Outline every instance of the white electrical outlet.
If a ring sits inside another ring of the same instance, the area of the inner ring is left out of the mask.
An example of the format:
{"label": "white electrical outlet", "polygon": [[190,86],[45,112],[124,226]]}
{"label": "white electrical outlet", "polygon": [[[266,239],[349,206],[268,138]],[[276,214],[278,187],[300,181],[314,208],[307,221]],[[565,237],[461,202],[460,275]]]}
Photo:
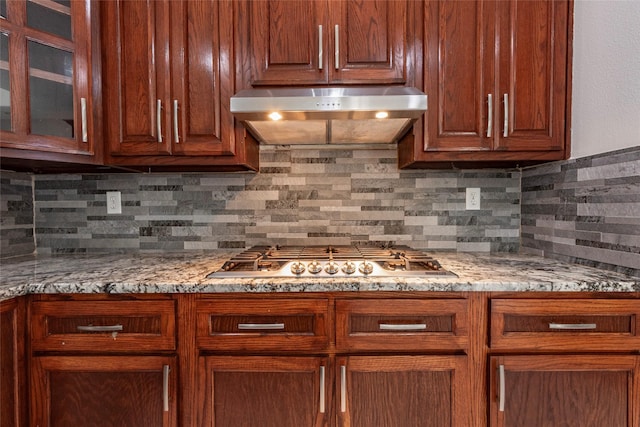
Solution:
{"label": "white electrical outlet", "polygon": [[106,193],[107,205],[107,214],[121,214],[122,212],[121,196],[121,192],[117,191],[110,191]]}
{"label": "white electrical outlet", "polygon": [[480,188],[466,188],[466,210],[480,210],[480,195],[481,193]]}

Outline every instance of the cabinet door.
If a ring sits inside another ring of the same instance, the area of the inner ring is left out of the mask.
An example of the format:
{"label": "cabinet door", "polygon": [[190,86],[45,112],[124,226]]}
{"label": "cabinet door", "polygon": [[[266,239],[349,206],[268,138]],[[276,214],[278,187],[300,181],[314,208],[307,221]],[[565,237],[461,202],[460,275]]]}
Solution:
{"label": "cabinet door", "polygon": [[498,29],[500,50],[499,63],[499,84],[496,111],[500,111],[499,121],[496,125],[496,149],[515,151],[560,151],[564,149],[567,84],[567,49],[568,1],[512,1],[497,1],[497,11],[500,24]]}
{"label": "cabinet door", "polygon": [[405,58],[407,42],[407,1],[372,0],[368,1],[330,1],[331,15],[328,39],[332,41],[330,48],[330,83],[355,83],[404,84],[406,80],[405,65]]}
{"label": "cabinet door", "polygon": [[329,364],[328,358],[316,357],[293,357],[211,356],[200,358],[201,382],[201,391],[199,395],[203,397],[198,414],[205,414],[199,425],[221,427],[316,427],[328,425],[328,412],[330,405],[330,389],[327,385]]}
{"label": "cabinet door", "polygon": [[424,88],[429,97],[429,108],[424,117],[424,150],[429,151],[469,151],[488,150],[492,149],[493,131],[493,118],[492,103],[495,99],[494,86],[494,56],[495,6],[493,2],[481,1],[454,1],[441,0],[425,2],[425,17],[423,29],[425,33],[424,56]]}
{"label": "cabinet door", "polygon": [[296,0],[249,1],[250,13],[249,19],[244,21],[250,36],[247,40],[250,45],[244,47],[246,59],[251,62],[252,74],[250,78],[253,85],[301,85],[326,84],[328,80],[329,58],[327,41],[333,37],[329,27],[327,4],[326,0],[300,1]]}
{"label": "cabinet door", "polygon": [[77,0],[72,2],[55,1],[39,2],[13,1],[5,2],[0,20],[0,130],[2,134],[0,146],[4,148],[77,155],[86,162],[92,161],[94,146],[94,122],[92,113],[95,107],[92,95],[94,76],[91,60],[93,39],[91,29],[95,4],[88,0],[84,1]]}
{"label": "cabinet door", "polygon": [[491,358],[490,404],[491,412],[491,426],[546,427],[637,427],[640,422],[640,356],[630,356],[601,355],[595,356],[580,355],[560,356],[544,355],[540,356],[507,356]]}
{"label": "cabinet door", "polygon": [[234,13],[237,6],[236,2],[209,0],[170,1],[171,29],[171,71],[172,92],[166,112],[171,118],[171,129],[166,133],[172,137],[173,154],[196,155],[208,155],[231,154],[231,140],[230,136],[233,131],[233,119],[228,108],[223,108],[223,99],[228,100],[233,93],[233,83],[229,78],[233,73],[233,50],[226,40],[233,40]]}
{"label": "cabinet door", "polygon": [[[143,1],[119,1],[102,2],[103,12],[102,26],[105,133],[107,144],[112,155],[154,155],[170,153],[169,115],[165,113],[169,107],[169,34],[170,22],[168,7],[170,2],[153,0]],[[180,17],[171,17],[172,20]]]}
{"label": "cabinet door", "polygon": [[467,372],[467,356],[351,356],[338,358],[336,379],[337,385],[336,402],[339,426],[360,427],[403,427],[424,426],[443,427],[447,426],[466,427],[472,425]]}
{"label": "cabinet door", "polygon": [[31,389],[31,425],[50,426],[111,426],[115,427],[130,426],[176,426],[177,414],[176,381],[176,365],[174,357],[131,357],[123,356],[117,357],[58,356],[54,357],[36,357],[32,358]]}
{"label": "cabinet door", "polygon": [[26,387],[25,380],[26,370],[24,362],[24,325],[25,321],[24,314],[24,299],[20,298],[0,302],[0,423],[1,427],[16,427],[26,425],[26,411],[27,407],[25,393]]}

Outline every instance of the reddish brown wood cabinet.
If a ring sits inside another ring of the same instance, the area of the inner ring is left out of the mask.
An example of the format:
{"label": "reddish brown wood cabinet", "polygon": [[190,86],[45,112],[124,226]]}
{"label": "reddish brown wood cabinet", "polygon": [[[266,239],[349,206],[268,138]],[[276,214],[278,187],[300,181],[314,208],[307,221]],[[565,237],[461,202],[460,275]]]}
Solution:
{"label": "reddish brown wood cabinet", "polygon": [[25,342],[25,297],[0,302],[0,426],[5,427],[19,427],[27,424],[26,385]]}
{"label": "reddish brown wood cabinet", "polygon": [[381,0],[364,1],[326,0],[299,1],[295,0],[271,0],[267,1],[250,1],[244,4],[249,18],[242,21],[244,31],[248,34],[243,50],[244,63],[250,64],[250,74],[244,79],[252,85],[288,85],[359,84],[404,84],[407,80],[408,60],[412,45],[409,38],[412,33],[408,16],[414,2]]}
{"label": "reddish brown wood cabinet", "polygon": [[615,427],[635,427],[640,425],[640,357],[638,353],[640,306],[637,300],[601,299],[492,299],[491,304],[491,350],[494,355],[490,357],[490,422],[492,427],[567,426],[593,427],[605,425]]}
{"label": "reddish brown wood cabinet", "polygon": [[177,426],[178,402],[178,367],[176,351],[175,312],[175,301],[169,297],[143,297],[69,296],[35,296],[31,306],[30,332],[32,356],[30,360],[30,425],[52,426],[87,425],[114,426],[133,425]]}
{"label": "reddish brown wood cabinet", "polygon": [[0,153],[4,165],[10,166],[31,160],[36,161],[53,161],[77,163],[98,163],[102,161],[99,49],[98,36],[98,2],[90,0],[75,0],[68,2],[30,2],[18,0],[6,2],[0,21],[0,92]]}
{"label": "reddish brown wood cabinet", "polygon": [[251,169],[257,167],[257,148],[252,140],[246,139],[241,128],[236,129],[229,108],[229,99],[235,89],[235,77],[234,30],[237,26],[237,2],[209,0],[187,1],[154,0],[150,1],[111,1],[102,3],[102,26],[105,122],[105,136],[108,149],[107,163],[122,166],[152,166],[187,170],[191,166],[218,166],[222,168]]}
{"label": "reddish brown wood cabinet", "polygon": [[567,120],[570,106],[572,3],[568,1],[456,1],[441,0],[424,2],[423,43],[424,53],[421,71],[417,73],[417,79],[429,97],[429,109],[415,129],[415,138],[407,138],[400,146],[400,165],[404,167],[443,161],[507,161],[520,162],[565,159],[569,152]]}

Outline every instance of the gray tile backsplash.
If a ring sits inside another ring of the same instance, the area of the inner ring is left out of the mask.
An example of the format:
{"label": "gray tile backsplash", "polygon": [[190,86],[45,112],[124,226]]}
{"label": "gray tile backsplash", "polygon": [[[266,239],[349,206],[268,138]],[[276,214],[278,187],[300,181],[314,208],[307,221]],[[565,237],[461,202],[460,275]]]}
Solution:
{"label": "gray tile backsplash", "polygon": [[0,171],[0,258],[29,254],[35,252],[34,229],[33,194],[33,183],[31,174]]}
{"label": "gray tile backsplash", "polygon": [[614,270],[640,276],[640,146],[619,151],[579,159],[553,163],[522,170],[522,250],[557,259]]}
{"label": "gray tile backsplash", "polygon": [[[518,251],[520,236],[520,171],[499,170],[447,171],[398,171],[396,150],[348,150],[283,149],[279,147],[262,147],[260,173],[106,174],[62,175],[36,175],[35,182],[36,235],[39,253],[129,251],[173,251],[247,247],[256,244],[348,244],[366,241],[393,242],[431,250],[476,251]],[[105,191],[121,191],[123,203],[122,215],[107,215]],[[465,187],[481,187],[481,210],[465,211]]]}

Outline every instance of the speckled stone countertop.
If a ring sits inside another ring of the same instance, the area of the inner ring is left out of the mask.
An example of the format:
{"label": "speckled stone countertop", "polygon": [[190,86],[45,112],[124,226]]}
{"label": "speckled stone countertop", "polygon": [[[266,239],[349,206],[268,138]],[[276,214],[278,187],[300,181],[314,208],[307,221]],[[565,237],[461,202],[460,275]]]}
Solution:
{"label": "speckled stone countertop", "polygon": [[611,272],[528,255],[510,254],[481,254],[436,252],[431,254],[448,270],[456,273],[458,277],[417,277],[319,278],[239,279],[235,278],[207,279],[207,275],[220,267],[235,252],[222,250],[205,253],[119,254],[87,255],[32,256],[2,260],[0,267],[0,300],[30,293],[207,293],[234,292],[312,292],[345,291],[539,291],[640,292],[640,279]]}

